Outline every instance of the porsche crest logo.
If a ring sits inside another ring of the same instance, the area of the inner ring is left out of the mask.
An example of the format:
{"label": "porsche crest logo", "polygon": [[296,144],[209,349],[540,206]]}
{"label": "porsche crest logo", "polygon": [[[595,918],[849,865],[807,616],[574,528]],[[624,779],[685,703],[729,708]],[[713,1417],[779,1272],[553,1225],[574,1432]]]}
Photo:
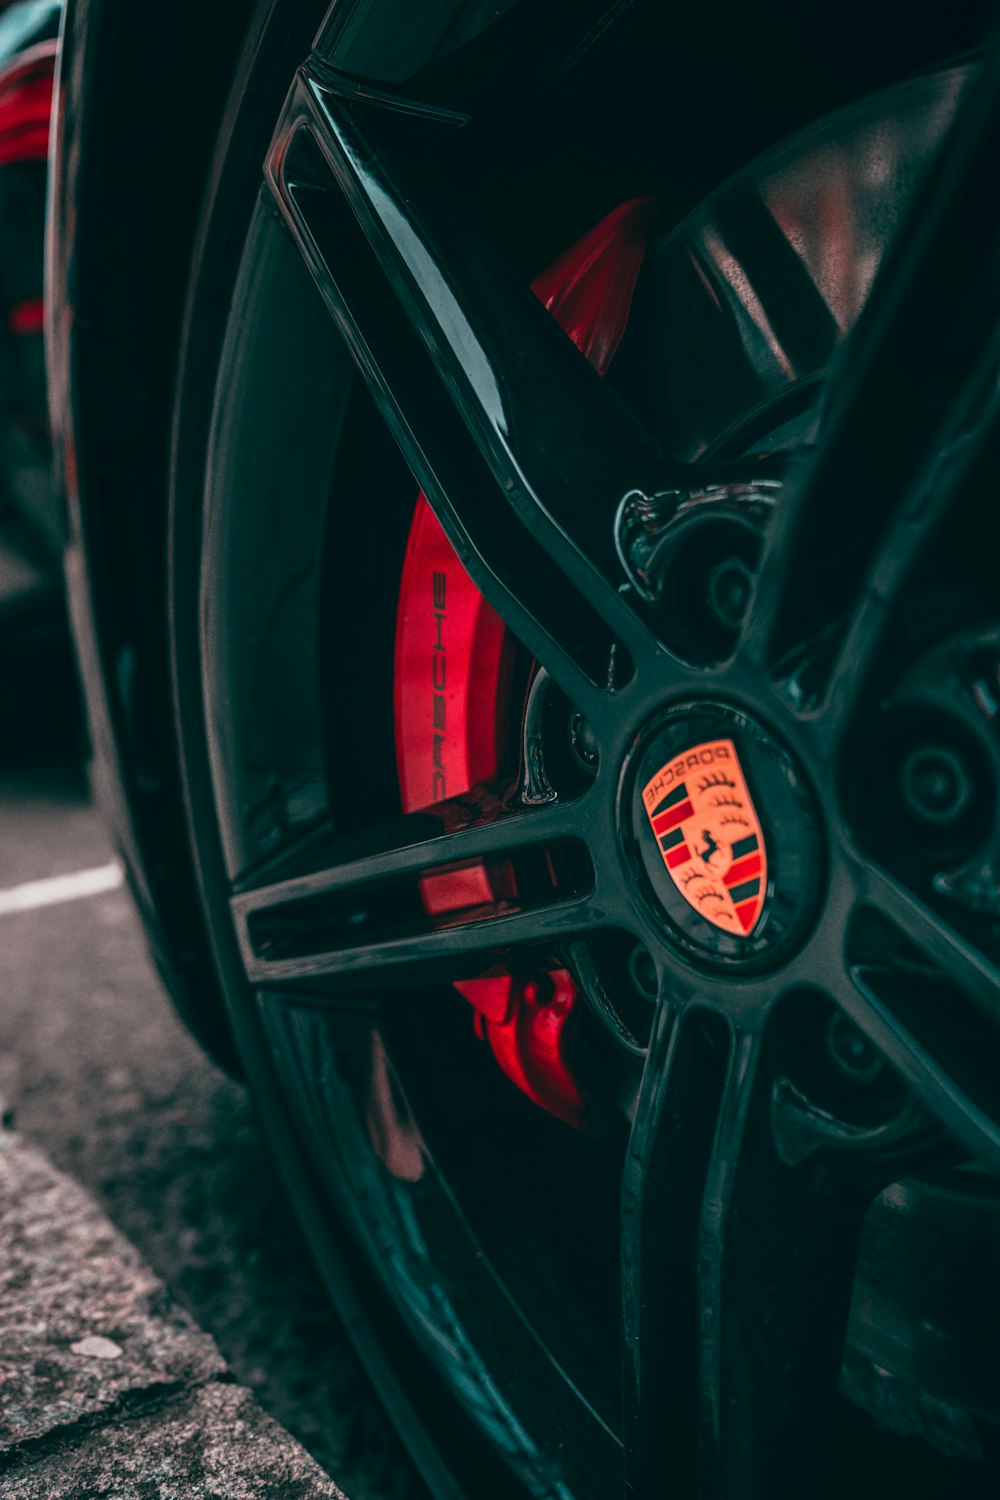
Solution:
{"label": "porsche crest logo", "polygon": [[761,824],[752,802],[733,740],[724,739],[700,743],[663,765],[642,790],[644,807],[669,875],[681,896],[700,916],[723,931],[749,936],[761,913],[767,889],[767,858]]}

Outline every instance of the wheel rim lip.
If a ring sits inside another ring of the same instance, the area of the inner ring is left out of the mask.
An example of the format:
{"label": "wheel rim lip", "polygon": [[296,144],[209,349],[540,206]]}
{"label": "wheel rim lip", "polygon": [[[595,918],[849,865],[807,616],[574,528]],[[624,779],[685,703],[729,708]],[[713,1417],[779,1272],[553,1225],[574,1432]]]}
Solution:
{"label": "wheel rim lip", "polygon": [[[521,1351],[516,1362],[523,1368],[545,1368],[558,1383],[561,1401],[572,1400],[582,1464],[584,1451],[591,1453],[591,1461],[606,1468],[608,1444],[618,1453],[618,1438],[612,1436],[602,1417],[574,1378],[566,1374],[551,1349],[546,1347],[537,1332],[528,1326],[521,1311],[514,1320],[508,1315],[504,1321],[508,1328],[523,1327]],[[520,1430],[522,1446],[517,1463],[523,1478],[527,1471],[544,1465],[532,1429],[544,1426],[542,1413],[537,1413],[529,1422],[529,1414],[523,1414],[524,1420],[516,1420],[510,1410],[505,1413],[498,1407],[496,1421],[508,1431]],[[415,1318],[412,1306],[408,1306],[399,1286],[390,1278],[387,1289],[397,1308],[427,1354],[438,1361],[453,1340],[444,1326],[428,1337],[426,1324]],[[306,1024],[315,1011],[304,998],[296,1005],[275,996],[268,1007],[278,1020],[270,1032],[272,1050],[287,1052],[276,1041],[286,1021],[298,1014]],[[492,1304],[503,1281],[488,1256],[480,1253],[468,1259],[468,1268],[480,1277],[484,1307]],[[316,1139],[310,1119],[316,1116],[294,1104],[292,1114],[298,1130],[302,1132],[314,1172],[316,1168]],[[470,1291],[468,1284],[451,1282],[443,1272],[439,1272],[443,1299],[454,1297],[455,1305],[468,1307]],[[471,1384],[466,1391],[466,1403],[481,1414],[501,1399],[497,1390],[491,1394],[487,1386],[477,1395],[470,1395],[474,1388]],[[236,872],[245,867],[245,857],[239,853],[240,844],[245,848],[245,839],[237,833],[230,841],[230,872]],[[284,1093],[303,1096],[305,1080],[287,1072]],[[226,804],[232,809],[239,806],[223,782],[222,793],[217,783],[215,791],[217,805]],[[243,407],[243,398],[235,383],[230,385],[223,379],[228,401],[234,407]],[[277,227],[262,209],[260,224],[266,224],[269,232],[278,235]],[[223,527],[214,532],[214,553],[225,555],[226,549],[219,545]],[[202,584],[213,599],[219,597],[211,579],[207,577]],[[231,350],[234,372],[240,370],[241,362],[237,352]],[[359,1226],[364,1242],[372,1243],[363,1219]],[[456,998],[463,1020],[467,1015],[467,1003]],[[240,524],[249,525],[245,505],[241,504],[242,516]],[[371,1193],[362,1192],[358,1201],[372,1202]],[[474,1232],[466,1227],[470,1243],[475,1244]],[[516,1456],[508,1447],[508,1459],[513,1463]],[[408,502],[412,505],[413,491]]]}

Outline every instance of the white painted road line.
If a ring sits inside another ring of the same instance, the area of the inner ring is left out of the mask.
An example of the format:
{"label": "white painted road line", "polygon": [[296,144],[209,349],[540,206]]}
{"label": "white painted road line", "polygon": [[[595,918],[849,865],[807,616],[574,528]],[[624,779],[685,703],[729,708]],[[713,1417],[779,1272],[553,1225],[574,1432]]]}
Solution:
{"label": "white painted road line", "polygon": [[81,899],[116,889],[122,885],[124,877],[122,867],[116,860],[104,865],[71,873],[28,882],[0,891],[0,916]]}

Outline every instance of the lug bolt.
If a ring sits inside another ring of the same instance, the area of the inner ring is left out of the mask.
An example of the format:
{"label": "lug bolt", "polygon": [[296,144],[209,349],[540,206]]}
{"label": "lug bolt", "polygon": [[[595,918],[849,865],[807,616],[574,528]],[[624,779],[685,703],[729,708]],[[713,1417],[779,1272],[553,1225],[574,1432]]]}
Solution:
{"label": "lug bolt", "polygon": [[907,809],[926,822],[942,825],[954,824],[966,809],[973,797],[973,787],[961,758],[951,749],[932,745],[918,747],[911,752],[903,764],[900,776],[900,791]]}
{"label": "lug bolt", "polygon": [[644,946],[638,944],[630,951],[627,961],[628,974],[633,986],[642,998],[651,1002],[656,1000],[658,993],[658,982],[656,969],[652,956]]}
{"label": "lug bolt", "polygon": [[826,1024],[824,1037],[828,1053],[840,1071],[856,1083],[868,1084],[873,1082],[884,1073],[885,1065],[883,1060],[859,1030],[843,1015],[833,1014]]}
{"label": "lug bolt", "polygon": [[578,762],[588,771],[595,771],[599,761],[599,752],[598,743],[592,727],[584,716],[579,711],[574,711],[570,720],[570,742],[573,753]]}
{"label": "lug bolt", "polygon": [[753,586],[753,574],[741,557],[733,555],[717,563],[708,576],[708,603],[718,622],[728,629],[737,629],[745,617],[750,600]]}

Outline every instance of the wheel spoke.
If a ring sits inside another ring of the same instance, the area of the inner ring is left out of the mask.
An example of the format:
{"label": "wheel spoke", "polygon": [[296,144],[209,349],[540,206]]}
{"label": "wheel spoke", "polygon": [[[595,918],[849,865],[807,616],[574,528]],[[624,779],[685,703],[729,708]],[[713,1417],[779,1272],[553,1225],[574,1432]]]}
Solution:
{"label": "wheel spoke", "polygon": [[[675,488],[688,471],[666,459],[556,323],[406,147],[414,119],[340,94],[306,68],[298,81],[269,160],[269,182],[308,266],[405,456],[477,585],[575,702],[581,701],[580,676],[601,689],[608,687],[608,644],[617,641],[634,661],[656,651],[647,623],[621,596],[626,577],[614,548],[613,522],[618,502],[628,490]],[[620,664],[618,686],[628,676]]]}
{"label": "wheel spoke", "polygon": [[737,1030],[690,1007],[678,1016],[661,1015],[649,1054],[627,1158],[623,1204],[627,1494],[644,1498],[672,1492],[733,1500],[773,1500],[810,1493],[809,1467],[821,1459],[835,1403],[864,1197],[854,1179],[838,1178],[820,1156],[789,1167],[776,1154],[771,1127],[772,1094],[780,1072],[766,1035]]}
{"label": "wheel spoke", "polygon": [[859,654],[870,652],[885,614],[914,560],[995,428],[1000,284],[994,272],[1000,245],[1000,204],[992,187],[1000,139],[1000,55],[994,52],[968,90],[925,183],[877,276],[872,292],[832,379],[817,449],[783,499],[784,524],[769,533],[744,650],[779,676],[794,680],[797,695],[811,705],[824,697],[832,678],[859,677]]}
{"label": "wheel spoke", "polygon": [[873,865],[864,872],[863,901],[887,923],[896,940],[895,949],[867,958],[862,952],[849,954],[839,982],[828,965],[827,984],[843,1009],[965,1152],[997,1169],[1000,1165],[1000,1098],[995,1084],[1000,1063],[1000,1015],[996,1000],[1000,976],[991,962],[968,940],[916,898],[893,876]]}
{"label": "wheel spoke", "polygon": [[996,1011],[1000,972],[975,946],[906,889],[902,882],[873,862],[863,871],[863,896],[872,908],[882,914],[925,960],[941,973],[946,973],[956,984],[988,1010]]}
{"label": "wheel spoke", "polygon": [[[474,978],[490,974],[535,973],[560,966],[563,945],[602,925],[602,915],[587,894],[534,908],[508,910],[500,903],[492,910],[430,928],[418,923],[424,930],[406,932],[401,923],[375,924],[374,935],[362,930],[339,933],[311,912],[297,925],[290,914],[268,925],[265,937],[255,937],[252,927],[241,945],[248,978],[252,986],[271,987],[308,983],[317,993],[334,999],[346,992],[405,987]],[[309,942],[297,943],[307,921]],[[342,946],[333,945],[342,936]]]}
{"label": "wheel spoke", "polygon": [[[325,831],[243,882],[231,903],[248,976],[254,985],[321,980],[324,989],[384,987],[406,982],[469,977],[494,969],[540,964],[538,957],[605,920],[592,899],[593,867],[584,842],[587,799],[517,812],[482,790],[404,817],[358,838],[338,838]],[[420,887],[433,881],[436,895],[426,911]],[[493,882],[484,884],[483,867],[496,872]]]}
{"label": "wheel spoke", "polygon": [[826,368],[840,335],[836,319],[801,257],[757,192],[734,187],[715,210],[712,247],[720,276],[732,276],[733,295],[739,296],[749,318],[756,317],[756,331],[788,380],[806,377]]}
{"label": "wheel spoke", "polygon": [[[428,26],[408,12],[404,34],[396,27],[357,25],[357,18],[334,3],[315,42],[316,52],[331,67],[350,75],[373,79],[401,75],[400,63],[411,88],[418,77],[420,97],[444,98],[453,107],[463,109],[482,108],[485,93],[491,107],[508,110],[511,98],[558,75],[594,46],[629,13],[629,6],[608,5],[608,0],[578,0],[570,12],[561,4],[544,3],[526,7],[501,2],[495,7],[487,25],[485,11],[474,25],[475,38],[439,56],[440,24]],[[447,6],[460,26],[471,15],[459,0]],[[477,68],[474,54],[481,54]],[[483,53],[489,65],[483,68]]]}

